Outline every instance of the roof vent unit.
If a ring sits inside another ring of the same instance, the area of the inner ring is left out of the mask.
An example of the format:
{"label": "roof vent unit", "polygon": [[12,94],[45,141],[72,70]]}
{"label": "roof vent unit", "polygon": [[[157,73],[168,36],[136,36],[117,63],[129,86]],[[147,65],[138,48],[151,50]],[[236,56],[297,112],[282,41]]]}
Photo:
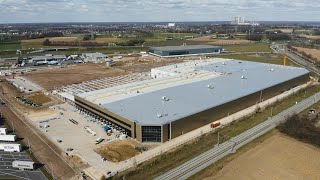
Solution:
{"label": "roof vent unit", "polygon": [[224,62],[221,63],[224,65],[226,65],[226,63]]}
{"label": "roof vent unit", "polygon": [[207,88],[210,89],[214,89],[214,86],[212,85],[207,85]]}
{"label": "roof vent unit", "polygon": [[178,68],[178,66],[176,65],[174,65],[174,68]]}
{"label": "roof vent unit", "polygon": [[170,99],[166,96],[162,96],[162,100],[165,101],[169,101]]}
{"label": "roof vent unit", "polygon": [[241,79],[247,79],[247,77],[243,76],[241,76]]}
{"label": "roof vent unit", "polygon": [[269,70],[273,72],[275,70],[272,68]]}
{"label": "roof vent unit", "polygon": [[163,117],[163,115],[159,113],[157,113],[157,117],[159,118]]}

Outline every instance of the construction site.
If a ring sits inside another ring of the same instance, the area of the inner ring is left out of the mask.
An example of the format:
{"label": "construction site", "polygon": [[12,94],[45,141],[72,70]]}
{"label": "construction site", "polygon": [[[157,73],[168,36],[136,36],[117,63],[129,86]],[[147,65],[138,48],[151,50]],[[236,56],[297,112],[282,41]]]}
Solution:
{"label": "construction site", "polygon": [[[190,131],[210,123],[228,115],[255,104],[304,83],[309,82],[309,75],[307,70],[300,68],[261,64],[235,60],[217,59],[211,59],[203,61],[194,61],[157,68],[151,70],[151,75],[140,74],[134,78],[134,76],[130,77],[131,82],[122,77],[115,79],[108,79],[109,84],[103,83],[99,87],[99,82],[95,81],[88,82],[75,86],[70,86],[62,89],[63,92],[58,93],[61,97],[75,102],[76,107],[80,111],[90,115],[98,121],[111,123],[123,133],[141,142],[164,142]],[[259,76],[263,76],[265,81],[260,81]],[[116,81],[117,86],[112,85],[112,81]],[[203,94],[200,97],[194,96],[194,94]],[[222,82],[230,82],[228,85]],[[238,88],[238,92],[233,90]],[[242,99],[246,99],[245,103]],[[142,78],[147,77],[152,79]],[[183,108],[180,108],[183,103]]]}
{"label": "construction site", "polygon": [[[2,82],[6,96],[15,97],[17,101],[13,102],[16,106],[21,107],[25,117],[31,122],[56,146],[63,152],[66,160],[75,168],[80,168],[90,177],[97,179],[103,176],[110,177],[148,159],[173,148],[189,139],[224,126],[246,115],[248,107],[256,110],[256,106],[266,102],[270,99],[289,95],[291,90],[302,88],[310,81],[309,71],[303,68],[222,58],[204,58],[199,60],[189,57],[183,60],[178,58],[157,62],[138,64],[127,66],[105,67],[101,65],[87,64],[78,65],[62,68],[55,68],[27,73],[23,75],[7,78],[8,82]],[[239,117],[231,116],[236,113],[240,113]],[[80,73],[89,69],[90,73]]]}

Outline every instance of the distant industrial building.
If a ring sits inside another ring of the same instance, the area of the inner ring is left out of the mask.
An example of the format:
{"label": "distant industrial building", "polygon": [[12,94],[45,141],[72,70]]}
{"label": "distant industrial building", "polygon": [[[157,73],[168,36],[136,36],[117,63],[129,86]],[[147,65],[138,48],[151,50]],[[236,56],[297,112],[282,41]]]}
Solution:
{"label": "distant industrial building", "polygon": [[81,111],[86,113],[101,121],[111,123],[129,136],[136,139],[141,142],[165,142],[200,127],[220,119],[230,114],[234,113],[300,85],[309,81],[309,71],[303,68],[282,66],[260,63],[236,60],[215,58],[203,61],[193,61],[156,68],[151,70],[151,75],[153,79],[140,81],[104,89],[77,94],[74,98],[76,107]]}
{"label": "distant industrial building", "polygon": [[14,65],[18,63],[18,57],[14,57],[12,58],[7,58],[1,59],[0,57],[0,66],[10,66]]}
{"label": "distant industrial building", "polygon": [[176,26],[176,24],[174,23],[168,23],[168,27],[171,28]]}
{"label": "distant industrial building", "polygon": [[255,26],[259,26],[259,23],[246,21],[244,17],[236,16],[236,18],[235,16],[231,22],[231,25],[246,26],[250,26],[248,25]]}
{"label": "distant industrial building", "polygon": [[189,45],[187,46],[170,46],[156,47],[152,47],[149,49],[149,53],[157,56],[164,57],[187,56],[196,55],[203,55],[218,54],[222,52],[223,48],[224,47],[219,46],[203,45]]}
{"label": "distant industrial building", "polygon": [[86,53],[82,54],[81,58],[82,58],[84,62],[100,63],[112,62],[112,60],[106,55],[105,54],[96,52],[97,53]]}
{"label": "distant industrial building", "polygon": [[57,55],[47,54],[43,56],[34,56],[29,59],[28,63],[32,63],[34,65],[51,64],[53,64],[54,63],[49,63],[52,62],[50,61],[55,62],[54,64],[56,64],[60,61],[64,61],[68,59],[67,58],[66,55]]}

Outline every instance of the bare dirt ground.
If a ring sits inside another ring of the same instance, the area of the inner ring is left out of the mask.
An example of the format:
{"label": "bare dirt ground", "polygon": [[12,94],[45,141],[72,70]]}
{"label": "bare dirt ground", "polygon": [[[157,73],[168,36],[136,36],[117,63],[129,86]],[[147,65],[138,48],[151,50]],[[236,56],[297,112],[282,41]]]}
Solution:
{"label": "bare dirt ground", "polygon": [[105,145],[103,145],[97,148],[96,151],[99,154],[103,157],[110,161],[115,162],[120,162],[128,159],[140,153],[140,151],[134,148],[137,146],[139,146],[139,143],[133,140],[129,139],[124,139],[126,140],[119,140],[113,141]]}
{"label": "bare dirt ground", "polygon": [[77,41],[80,39],[77,37],[52,37],[54,38],[49,38],[50,41],[57,41],[72,42]]}
{"label": "bare dirt ground", "polygon": [[72,167],[77,168],[75,167],[79,167],[81,169],[88,168],[89,166],[89,165],[85,163],[87,162],[85,162],[77,155],[70,155],[66,157],[66,158]]}
{"label": "bare dirt ground", "polygon": [[[50,102],[46,102],[46,103],[39,107],[35,107],[27,106],[24,104],[18,101],[19,100],[15,97],[26,97],[31,96],[34,94],[28,95],[29,94],[19,92],[16,87],[15,87],[11,85],[5,80],[3,78],[0,83],[0,88],[1,92],[4,92],[7,98],[11,100],[11,101],[15,106],[17,108],[21,111],[27,115],[31,113],[37,113],[43,111],[47,111],[49,106],[60,103],[61,102],[53,98],[51,99],[50,97]],[[42,94],[39,92],[38,92],[38,93]]]}
{"label": "bare dirt ground", "polygon": [[222,168],[215,176],[206,179],[239,179],[237,180],[257,179],[261,180],[266,179],[320,179],[320,149],[308,144],[303,143],[280,133],[276,133],[264,141],[253,148],[245,152]]}
{"label": "bare dirt ground", "polygon": [[279,30],[283,32],[284,33],[293,33],[293,29],[291,28],[281,28],[277,29],[273,29],[275,32],[275,30]]}
{"label": "bare dirt ground", "polygon": [[206,41],[210,42],[207,44],[222,44],[220,45],[227,44],[245,44],[253,42],[253,41],[246,40],[242,39],[222,39],[212,38],[212,36],[201,36],[203,37],[199,37],[195,38],[189,40],[192,41]]}
{"label": "bare dirt ground", "polygon": [[303,50],[306,54],[310,54],[314,57],[318,59],[319,62],[320,60],[320,50],[318,49],[303,48],[301,47],[293,47],[295,48],[299,51],[302,52]]}
{"label": "bare dirt ground", "polygon": [[320,36],[318,35],[313,36],[309,35],[303,35],[303,37],[305,37],[309,39],[315,39],[313,40],[317,39],[320,39]]}
{"label": "bare dirt ground", "polygon": [[47,96],[42,93],[36,93],[27,97],[25,98],[29,101],[37,104],[43,104],[51,102],[51,99]]}
{"label": "bare dirt ground", "polygon": [[231,40],[225,39],[215,39],[211,42],[207,44],[215,44],[224,45],[239,44],[244,44],[253,43],[256,41],[252,41],[240,39],[229,39]]}
{"label": "bare dirt ground", "polygon": [[57,68],[40,71],[36,71],[25,75],[28,79],[41,86],[47,90],[52,90],[67,85],[80,83],[86,81],[121,75],[128,74],[123,70],[115,68],[109,68],[104,66],[104,64],[82,64],[80,65],[75,65],[69,66],[65,68]]}
{"label": "bare dirt ground", "polygon": [[136,73],[143,72],[147,72],[151,70],[153,68],[169,65],[170,64],[180,63],[183,61],[180,59],[169,59],[165,60],[157,62],[151,62],[138,64],[134,64],[129,66],[124,66],[118,67],[118,68],[123,70],[132,72]]}

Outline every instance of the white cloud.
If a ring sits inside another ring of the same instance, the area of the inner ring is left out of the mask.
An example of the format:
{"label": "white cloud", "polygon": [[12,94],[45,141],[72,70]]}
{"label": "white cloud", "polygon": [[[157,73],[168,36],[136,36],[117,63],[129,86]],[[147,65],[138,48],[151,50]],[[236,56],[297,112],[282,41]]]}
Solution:
{"label": "white cloud", "polygon": [[251,0],[229,0],[225,1],[219,0],[0,0],[0,22],[56,22],[75,21],[79,22],[88,21],[205,21],[230,20],[232,16],[241,15],[253,20],[319,20],[320,12],[319,10],[320,6],[319,0]]}

